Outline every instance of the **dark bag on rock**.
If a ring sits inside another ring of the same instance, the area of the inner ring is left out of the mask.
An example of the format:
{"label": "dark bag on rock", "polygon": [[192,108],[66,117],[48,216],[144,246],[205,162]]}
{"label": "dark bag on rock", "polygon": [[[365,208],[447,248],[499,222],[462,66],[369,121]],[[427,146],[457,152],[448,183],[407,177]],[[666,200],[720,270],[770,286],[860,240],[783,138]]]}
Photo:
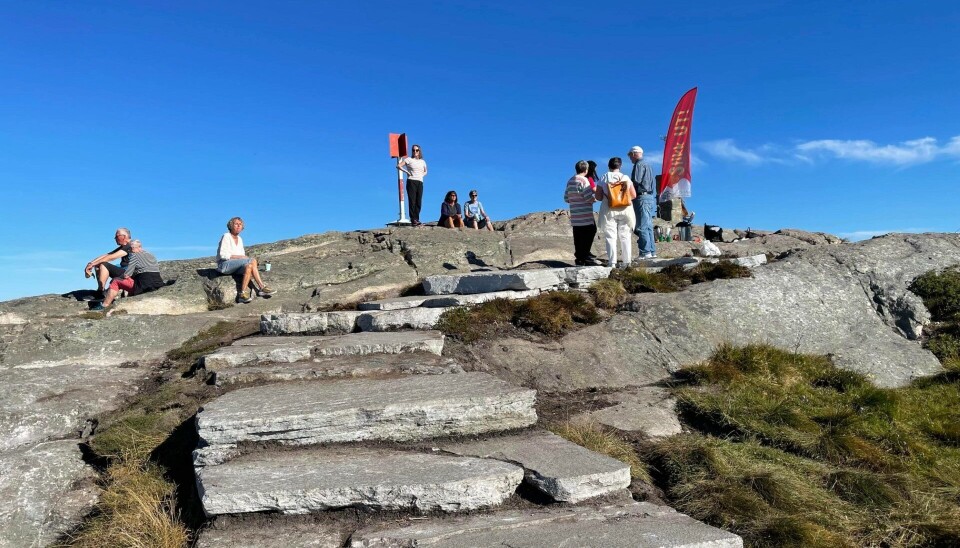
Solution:
{"label": "dark bag on rock", "polygon": [[704,225],[704,236],[707,241],[714,242],[723,242],[723,230],[721,227],[712,225]]}

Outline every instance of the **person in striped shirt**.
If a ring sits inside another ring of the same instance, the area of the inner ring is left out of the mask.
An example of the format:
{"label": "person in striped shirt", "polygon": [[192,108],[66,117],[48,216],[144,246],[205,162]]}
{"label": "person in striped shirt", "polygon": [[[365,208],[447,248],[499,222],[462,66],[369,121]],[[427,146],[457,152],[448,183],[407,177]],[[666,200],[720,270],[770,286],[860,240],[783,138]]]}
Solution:
{"label": "person in striped shirt", "polygon": [[594,192],[587,177],[588,167],[587,161],[581,160],[575,164],[575,175],[568,180],[564,195],[564,201],[570,205],[570,217],[573,233],[575,252],[575,264],[579,266],[592,266],[601,264],[591,252],[592,244],[597,232],[597,228],[593,208],[595,200]]}
{"label": "person in striped shirt", "polygon": [[112,280],[102,303],[92,308],[94,310],[103,310],[111,305],[121,290],[125,290],[131,296],[156,290],[164,286],[164,282],[160,274],[158,262],[153,254],[143,250],[141,240],[132,240],[130,244],[129,260],[123,276]]}

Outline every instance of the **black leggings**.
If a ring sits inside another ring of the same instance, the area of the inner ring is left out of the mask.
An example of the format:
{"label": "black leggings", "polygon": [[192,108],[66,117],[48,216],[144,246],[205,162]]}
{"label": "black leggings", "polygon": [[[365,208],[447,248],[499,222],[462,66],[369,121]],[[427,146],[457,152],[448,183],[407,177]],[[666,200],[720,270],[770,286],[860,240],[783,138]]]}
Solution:
{"label": "black leggings", "polygon": [[416,222],[420,222],[420,215],[423,192],[423,182],[419,180],[407,179],[406,185],[411,221]]}

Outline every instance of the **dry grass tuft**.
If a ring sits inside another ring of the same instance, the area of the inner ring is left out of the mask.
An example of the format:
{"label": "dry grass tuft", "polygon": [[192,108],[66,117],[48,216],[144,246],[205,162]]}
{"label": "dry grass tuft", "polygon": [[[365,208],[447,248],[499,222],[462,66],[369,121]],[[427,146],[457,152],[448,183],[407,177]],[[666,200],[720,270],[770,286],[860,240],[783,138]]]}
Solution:
{"label": "dry grass tuft", "polygon": [[603,454],[629,465],[632,478],[651,483],[652,479],[646,465],[641,459],[631,443],[609,430],[600,425],[588,422],[582,422],[566,421],[566,422],[549,426],[549,430],[571,442],[598,453]]}
{"label": "dry grass tuft", "polygon": [[550,291],[522,301],[497,299],[469,308],[455,308],[447,311],[439,318],[436,328],[463,342],[470,343],[485,339],[511,325],[549,336],[560,336],[579,325],[596,323],[602,320],[596,306],[582,293],[571,291]]}
{"label": "dry grass tuft", "polygon": [[615,310],[625,302],[627,294],[626,290],[621,282],[611,278],[597,281],[591,285],[588,291],[593,298],[596,306],[608,310]]}
{"label": "dry grass tuft", "polygon": [[84,528],[62,545],[83,548],[125,547],[140,548],[181,548],[188,545],[189,537],[188,532],[177,516],[174,506],[174,485],[164,479],[161,471],[156,465],[134,462],[125,462],[110,467],[107,473],[106,487],[96,507],[97,515],[86,522]]}

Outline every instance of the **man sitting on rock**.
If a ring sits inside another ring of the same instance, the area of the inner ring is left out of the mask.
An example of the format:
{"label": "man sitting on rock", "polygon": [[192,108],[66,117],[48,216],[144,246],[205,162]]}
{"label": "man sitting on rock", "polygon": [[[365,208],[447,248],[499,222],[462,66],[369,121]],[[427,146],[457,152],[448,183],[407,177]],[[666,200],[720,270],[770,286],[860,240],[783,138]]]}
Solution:
{"label": "man sitting on rock", "polygon": [[159,265],[154,255],[143,250],[140,240],[134,240],[129,243],[130,252],[126,257],[128,261],[127,266],[121,277],[114,276],[110,284],[103,303],[91,308],[95,310],[103,310],[111,305],[121,290],[126,291],[131,296],[156,290],[164,286],[164,282],[159,271]]}
{"label": "man sitting on rock", "polygon": [[[101,255],[93,259],[85,265],[84,271],[85,277],[96,275],[98,285],[97,292],[102,299],[108,278],[121,278],[129,262],[131,233],[128,228],[121,227],[115,231],[115,241],[118,247],[110,252]],[[110,261],[120,258],[120,266],[113,265]]]}

